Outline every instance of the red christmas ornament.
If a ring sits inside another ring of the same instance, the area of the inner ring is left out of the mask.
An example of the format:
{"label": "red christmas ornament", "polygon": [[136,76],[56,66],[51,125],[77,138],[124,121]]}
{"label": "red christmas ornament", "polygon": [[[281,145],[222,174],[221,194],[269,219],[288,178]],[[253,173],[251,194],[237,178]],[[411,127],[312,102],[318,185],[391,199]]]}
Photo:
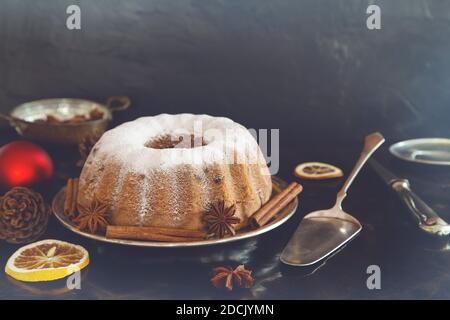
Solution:
{"label": "red christmas ornament", "polygon": [[53,173],[53,164],[51,158],[45,150],[39,146],[30,142],[24,141],[16,141],[5,145],[0,148],[0,187],[11,188],[18,186],[29,186],[42,181],[51,177]]}

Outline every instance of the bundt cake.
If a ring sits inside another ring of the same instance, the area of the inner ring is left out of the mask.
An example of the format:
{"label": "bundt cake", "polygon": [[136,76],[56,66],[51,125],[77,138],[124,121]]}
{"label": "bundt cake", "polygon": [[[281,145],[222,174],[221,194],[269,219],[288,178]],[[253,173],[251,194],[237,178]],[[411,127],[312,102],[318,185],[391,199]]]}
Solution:
{"label": "bundt cake", "polygon": [[92,149],[83,168],[79,181],[78,204],[86,207],[96,198],[108,204],[112,225],[137,226],[172,227],[199,230],[203,228],[202,215],[218,201],[224,201],[226,206],[236,205],[235,216],[241,220],[234,228],[239,229],[247,224],[251,215],[268,201],[272,191],[271,177],[263,155],[256,141],[246,128],[227,118],[204,115],[182,114],[173,115],[163,114],[152,117],[144,117],[123,124],[105,133]]}

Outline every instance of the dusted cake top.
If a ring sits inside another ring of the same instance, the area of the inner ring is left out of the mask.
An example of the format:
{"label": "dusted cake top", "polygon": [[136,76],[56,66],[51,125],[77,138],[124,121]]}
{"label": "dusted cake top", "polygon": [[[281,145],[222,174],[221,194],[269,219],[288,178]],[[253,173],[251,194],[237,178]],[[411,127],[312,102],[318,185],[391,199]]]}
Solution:
{"label": "dusted cake top", "polygon": [[214,117],[207,115],[179,114],[175,115],[161,114],[153,117],[143,117],[123,124],[105,133],[93,149],[86,163],[88,166],[91,162],[93,157],[109,159],[113,157],[122,163],[126,163],[129,170],[138,173],[146,173],[150,168],[169,169],[178,165],[187,164],[191,165],[224,164],[258,164],[266,163],[255,139],[245,127],[225,117]]}

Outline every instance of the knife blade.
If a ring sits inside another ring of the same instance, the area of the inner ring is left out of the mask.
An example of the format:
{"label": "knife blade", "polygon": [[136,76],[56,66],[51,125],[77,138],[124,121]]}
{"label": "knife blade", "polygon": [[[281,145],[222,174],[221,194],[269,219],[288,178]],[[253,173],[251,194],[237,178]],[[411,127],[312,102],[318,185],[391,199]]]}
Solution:
{"label": "knife blade", "polygon": [[372,167],[384,181],[399,197],[409,210],[410,212],[416,220],[420,229],[428,233],[435,235],[444,236],[450,234],[450,226],[430,207],[416,194],[412,191],[409,180],[397,176],[374,159],[369,160]]}
{"label": "knife blade", "polygon": [[381,165],[380,163],[373,159],[372,158],[369,162],[370,164],[373,168],[384,181],[390,186],[391,186],[391,184],[397,180],[401,180],[400,179],[390,171]]}

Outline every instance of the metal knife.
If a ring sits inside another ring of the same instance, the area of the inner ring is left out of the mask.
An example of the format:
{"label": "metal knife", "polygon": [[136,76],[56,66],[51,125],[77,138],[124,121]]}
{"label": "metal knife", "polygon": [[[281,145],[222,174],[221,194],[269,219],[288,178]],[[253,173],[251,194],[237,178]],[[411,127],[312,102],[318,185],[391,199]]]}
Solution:
{"label": "metal knife", "polygon": [[371,159],[369,162],[373,168],[378,174],[398,195],[402,201],[407,207],[417,222],[420,229],[426,232],[434,235],[443,236],[450,234],[450,225],[446,223],[443,219],[416,194],[411,189],[409,181],[398,177],[375,160]]}

